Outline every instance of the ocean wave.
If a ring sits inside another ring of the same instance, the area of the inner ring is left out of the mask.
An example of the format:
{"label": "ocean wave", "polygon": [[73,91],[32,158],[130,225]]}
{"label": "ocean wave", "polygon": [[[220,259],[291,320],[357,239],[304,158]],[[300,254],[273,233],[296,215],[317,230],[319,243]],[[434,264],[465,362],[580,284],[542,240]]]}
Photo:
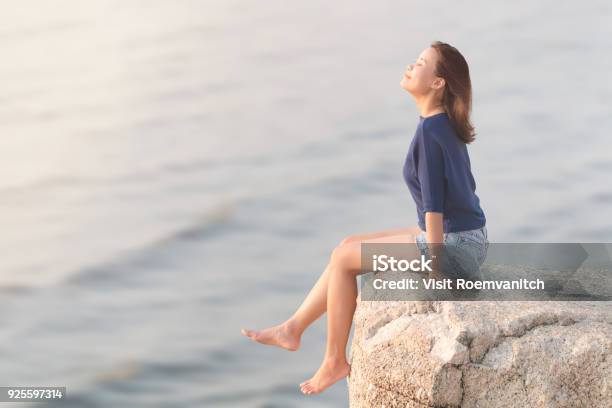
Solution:
{"label": "ocean wave", "polygon": [[165,255],[169,249],[176,245],[180,245],[187,241],[201,241],[213,238],[219,234],[231,230],[236,203],[226,202],[217,205],[214,209],[181,228],[176,229],[134,248],[122,251],[106,262],[83,268],[76,272],[67,276],[65,283],[80,286],[98,285],[109,283],[115,286],[122,284],[138,284],[151,278],[150,273],[145,276],[125,272],[126,267],[139,269],[144,268],[151,272],[164,265]]}

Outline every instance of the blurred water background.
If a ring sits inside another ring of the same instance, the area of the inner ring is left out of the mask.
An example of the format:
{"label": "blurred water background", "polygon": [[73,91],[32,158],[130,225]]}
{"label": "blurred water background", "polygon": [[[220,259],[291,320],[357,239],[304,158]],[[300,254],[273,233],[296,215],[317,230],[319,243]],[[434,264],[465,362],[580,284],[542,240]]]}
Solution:
{"label": "blurred water background", "polygon": [[473,118],[478,140],[468,148],[491,242],[608,242],[612,239],[611,135],[612,5],[604,1],[573,3],[546,1],[487,2],[347,1],[88,1],[66,0],[51,2],[27,0],[0,4],[0,319],[1,385],[66,385],[68,397],[61,407],[347,407],[346,382],[341,381],[319,396],[302,396],[298,386],[319,368],[325,345],[325,317],[304,335],[301,350],[294,353],[257,345],[240,335],[240,327],[262,328],[281,322],[295,310],[326,265],[331,250],[347,235],[417,224],[415,208],[401,175],[404,157],[419,119],[412,97],[398,86],[405,68],[435,39],[457,46],[470,64],[474,94]]}

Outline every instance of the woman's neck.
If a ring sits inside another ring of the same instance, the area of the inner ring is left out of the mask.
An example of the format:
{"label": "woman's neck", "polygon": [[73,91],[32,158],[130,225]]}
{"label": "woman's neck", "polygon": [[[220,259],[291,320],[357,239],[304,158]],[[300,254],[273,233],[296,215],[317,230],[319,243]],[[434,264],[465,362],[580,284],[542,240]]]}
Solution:
{"label": "woman's neck", "polygon": [[424,117],[428,117],[440,113],[445,112],[446,110],[439,100],[426,99],[421,101],[416,101],[418,109],[420,112],[420,116]]}
{"label": "woman's neck", "polygon": [[425,118],[428,117],[441,113],[445,112],[447,111],[443,108],[439,108],[434,110],[426,112],[426,113],[421,111],[420,116]]}

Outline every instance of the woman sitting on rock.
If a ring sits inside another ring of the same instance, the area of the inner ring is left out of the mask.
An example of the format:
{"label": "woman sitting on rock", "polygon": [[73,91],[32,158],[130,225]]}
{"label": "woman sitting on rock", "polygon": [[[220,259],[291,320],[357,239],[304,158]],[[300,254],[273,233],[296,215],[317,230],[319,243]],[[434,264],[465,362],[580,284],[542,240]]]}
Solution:
{"label": "woman sitting on rock", "polygon": [[350,366],[346,358],[346,349],[356,305],[358,292],[356,276],[367,271],[361,268],[361,243],[413,243],[416,258],[433,248],[433,244],[452,242],[465,248],[480,265],[484,260],[488,246],[485,215],[480,206],[466,145],[472,142],[475,134],[469,118],[471,107],[471,84],[467,62],[457,49],[445,43],[436,41],[422,51],[415,63],[409,65],[400,82],[401,87],[414,97],[420,114],[418,126],[409,146],[403,170],[403,175],[417,208],[418,225],[346,237],[332,252],[328,265],[297,311],[282,324],[262,330],[242,329],[242,333],[255,341],[293,351],[299,349],[301,337],[306,328],[326,312],[328,332],[326,352],[320,367],[314,376],[299,385],[304,394],[320,393],[331,385],[350,374]]}

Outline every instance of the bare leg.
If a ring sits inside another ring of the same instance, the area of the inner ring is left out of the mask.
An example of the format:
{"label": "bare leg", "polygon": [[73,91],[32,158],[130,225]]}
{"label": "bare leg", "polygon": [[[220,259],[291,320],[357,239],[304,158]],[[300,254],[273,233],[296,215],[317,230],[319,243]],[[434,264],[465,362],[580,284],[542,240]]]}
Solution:
{"label": "bare leg", "polygon": [[[288,320],[276,326],[261,330],[241,329],[242,334],[262,344],[273,345],[283,348],[290,351],[294,351],[299,349],[302,333],[327,310],[327,305],[328,283],[329,280],[331,261],[327,266],[322,274],[298,309]],[[392,229],[378,232],[355,235],[349,237],[343,240],[340,246],[353,242],[360,242],[365,240],[397,235],[416,235],[421,231],[419,227],[404,228]]]}
{"label": "bare leg", "polygon": [[[350,243],[335,250],[332,258],[331,269],[328,285],[327,305],[328,319],[328,334],[326,351],[323,362],[318,370],[312,378],[300,384],[300,388],[304,394],[311,394],[321,392],[350,373],[350,366],[346,359],[346,349],[356,305],[356,298],[358,293],[356,281],[356,276],[361,273],[361,243],[415,243],[415,235],[402,235],[390,236]],[[414,246],[414,258],[419,255],[418,249]]]}
{"label": "bare leg", "polygon": [[325,270],[318,280],[294,315],[287,320],[282,324],[258,331],[246,329],[242,329],[243,334],[262,344],[275,345],[288,350],[293,351],[297,350],[300,345],[301,337],[306,328],[322,315],[326,309],[326,304],[328,280],[329,276],[330,265],[329,263]]}

